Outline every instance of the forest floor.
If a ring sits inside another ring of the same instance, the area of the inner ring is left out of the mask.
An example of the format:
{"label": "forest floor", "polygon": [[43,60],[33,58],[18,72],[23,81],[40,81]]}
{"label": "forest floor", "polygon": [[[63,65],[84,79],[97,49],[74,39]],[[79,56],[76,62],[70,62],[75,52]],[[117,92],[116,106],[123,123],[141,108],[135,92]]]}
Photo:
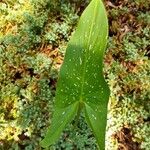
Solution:
{"label": "forest floor", "polygon": [[[64,58],[66,47],[72,33],[75,29],[80,15],[88,4],[90,0],[64,0],[60,1],[52,0],[1,0],[0,3],[0,150],[42,150],[39,143],[43,138],[47,129],[50,124],[53,111],[53,104],[55,100],[55,93],[59,70]],[[109,39],[104,61],[104,71],[105,77],[109,85],[111,92],[108,114],[106,141],[106,150],[150,150],[150,2],[147,0],[106,0],[104,1],[108,15],[109,23]],[[81,116],[77,129],[74,129],[71,124],[67,126],[58,142],[48,149],[58,150],[62,149],[67,150],[86,150],[97,149],[97,145],[94,136],[84,120],[84,116]]]}

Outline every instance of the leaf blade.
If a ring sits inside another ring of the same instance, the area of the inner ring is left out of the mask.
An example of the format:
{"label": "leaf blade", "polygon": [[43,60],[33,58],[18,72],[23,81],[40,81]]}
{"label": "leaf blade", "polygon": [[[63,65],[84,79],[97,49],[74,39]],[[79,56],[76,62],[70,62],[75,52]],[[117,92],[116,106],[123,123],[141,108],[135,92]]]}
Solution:
{"label": "leaf blade", "polygon": [[[76,31],[73,35],[69,43],[68,44],[63,64],[62,65],[60,71],[59,79],[57,85],[56,97],[55,106],[55,110],[58,114],[60,108],[61,109],[71,108],[70,106],[75,104],[80,105],[80,103],[84,103],[86,119],[88,124],[92,129],[97,140],[100,148],[104,150],[104,139],[106,124],[107,111],[107,107],[109,96],[109,89],[104,79],[102,67],[103,67],[103,59],[104,51],[106,47],[108,32],[108,24],[106,12],[102,3],[101,0],[92,0],[88,6],[83,13],[79,21]],[[99,119],[97,121],[93,121],[91,114],[95,114],[97,118],[101,118],[103,115],[103,125],[101,125]],[[49,144],[47,140],[47,146],[51,144],[58,138],[53,139],[49,137]],[[75,115],[69,115],[73,113],[69,112],[67,116],[71,119],[73,119]],[[64,123],[63,127],[69,122],[68,118]],[[98,109],[100,111],[94,111],[94,109]],[[97,124],[100,124],[100,128],[98,128]],[[63,130],[63,129],[62,127],[58,134]],[[52,119],[52,124],[56,124],[54,122]],[[55,111],[53,117],[55,118]],[[74,110],[77,111],[78,107]],[[56,119],[58,121],[60,119]],[[52,133],[55,135],[56,133]]]}
{"label": "leaf blade", "polygon": [[71,122],[72,118],[74,118],[75,115],[77,111],[78,105],[76,102],[75,104],[73,104],[68,107],[64,108],[60,108],[55,111],[53,116],[52,123],[46,134],[45,138],[41,141],[40,145],[45,148],[55,143],[55,142],[59,137],[62,131],[69,122]]}

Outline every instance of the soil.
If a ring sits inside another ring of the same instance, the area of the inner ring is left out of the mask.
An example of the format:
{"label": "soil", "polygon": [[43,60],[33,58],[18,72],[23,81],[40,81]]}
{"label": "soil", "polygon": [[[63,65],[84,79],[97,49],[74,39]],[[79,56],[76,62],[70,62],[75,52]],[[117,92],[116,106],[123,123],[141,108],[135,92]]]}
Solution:
{"label": "soil", "polygon": [[118,143],[119,147],[118,145],[118,150],[141,150],[140,147],[140,143],[134,142],[133,139],[133,134],[132,134],[130,129],[125,127],[124,127],[114,135],[114,138],[117,139]]}

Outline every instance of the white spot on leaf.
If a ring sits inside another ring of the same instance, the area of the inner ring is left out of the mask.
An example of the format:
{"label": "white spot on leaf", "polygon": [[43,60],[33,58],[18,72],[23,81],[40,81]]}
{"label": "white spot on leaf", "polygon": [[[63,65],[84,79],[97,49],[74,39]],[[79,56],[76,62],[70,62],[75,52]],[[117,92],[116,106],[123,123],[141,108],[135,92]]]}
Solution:
{"label": "white spot on leaf", "polygon": [[82,59],[80,58],[79,57],[80,61],[80,65],[82,65]]}
{"label": "white spot on leaf", "polygon": [[92,116],[95,120],[97,119],[93,113]]}
{"label": "white spot on leaf", "polygon": [[65,114],[65,110],[62,114],[63,116]]}

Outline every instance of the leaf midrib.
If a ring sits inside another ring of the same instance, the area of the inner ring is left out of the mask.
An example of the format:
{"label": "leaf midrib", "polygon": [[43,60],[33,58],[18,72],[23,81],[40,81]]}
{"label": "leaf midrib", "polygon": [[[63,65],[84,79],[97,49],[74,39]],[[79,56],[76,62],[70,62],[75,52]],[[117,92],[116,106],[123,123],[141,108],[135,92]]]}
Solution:
{"label": "leaf midrib", "polygon": [[87,58],[87,57],[89,53],[90,45],[90,41],[92,33],[93,28],[94,26],[94,22],[96,14],[97,1],[94,8],[94,16],[92,22],[91,28],[90,29],[90,33],[87,44],[87,50],[88,50],[86,54],[85,52],[85,58],[83,59],[85,59],[83,63],[83,72],[81,82],[81,90],[80,94],[79,101],[81,104],[83,102],[83,98],[82,100],[83,96],[82,97],[84,87],[85,76],[86,68],[87,60],[86,62]]}

